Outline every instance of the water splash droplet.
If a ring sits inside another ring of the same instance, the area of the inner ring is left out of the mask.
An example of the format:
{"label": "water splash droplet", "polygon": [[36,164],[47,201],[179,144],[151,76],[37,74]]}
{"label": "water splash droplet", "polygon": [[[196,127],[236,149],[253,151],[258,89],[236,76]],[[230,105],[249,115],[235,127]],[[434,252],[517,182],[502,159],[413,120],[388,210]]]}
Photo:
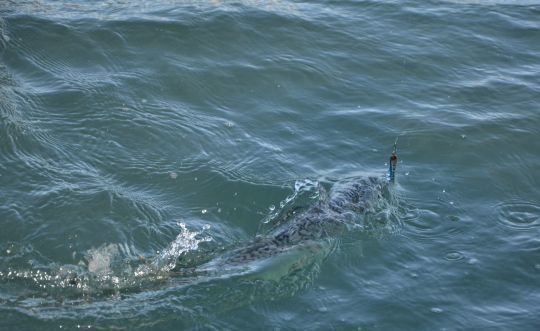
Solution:
{"label": "water splash droplet", "polygon": [[175,240],[169,244],[169,246],[160,254],[158,251],[159,256],[153,263],[158,270],[165,271],[171,271],[176,265],[176,258],[185,252],[197,250],[200,243],[213,240],[209,237],[200,237],[201,232],[189,231],[185,223],[179,222],[178,224],[181,229]]}
{"label": "water splash droplet", "polygon": [[470,265],[473,265],[479,262],[478,261],[476,258],[471,258],[466,262]]}

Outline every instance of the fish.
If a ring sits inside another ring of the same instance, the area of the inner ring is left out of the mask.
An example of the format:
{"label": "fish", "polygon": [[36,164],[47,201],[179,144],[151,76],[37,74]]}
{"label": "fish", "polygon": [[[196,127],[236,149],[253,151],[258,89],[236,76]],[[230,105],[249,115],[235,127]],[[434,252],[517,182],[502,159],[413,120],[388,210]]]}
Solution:
{"label": "fish", "polygon": [[303,212],[296,213],[284,224],[266,235],[257,237],[248,244],[225,253],[198,267],[184,270],[175,270],[179,275],[210,274],[226,274],[232,271],[246,271],[243,273],[252,273],[254,269],[272,271],[266,274],[276,274],[275,269],[285,270],[278,275],[289,274],[314,260],[313,255],[327,255],[332,249],[333,239],[341,236],[351,225],[351,221],[355,216],[362,215],[373,209],[394,184],[397,164],[396,140],[390,159],[388,172],[387,176],[373,177],[365,177],[336,183],[328,193],[323,186],[319,184],[319,200]]}
{"label": "fish", "polygon": [[371,209],[383,196],[390,182],[382,178],[376,177],[360,178],[355,183],[337,184],[328,194],[322,186],[319,187],[319,201],[303,212],[296,213],[283,225],[272,231],[266,236],[258,237],[247,245],[233,250],[202,266],[199,270],[218,270],[243,266],[254,261],[262,261],[283,254],[289,253],[299,247],[305,248],[307,246],[313,248],[327,240],[341,236],[348,228],[354,215],[362,215]]}

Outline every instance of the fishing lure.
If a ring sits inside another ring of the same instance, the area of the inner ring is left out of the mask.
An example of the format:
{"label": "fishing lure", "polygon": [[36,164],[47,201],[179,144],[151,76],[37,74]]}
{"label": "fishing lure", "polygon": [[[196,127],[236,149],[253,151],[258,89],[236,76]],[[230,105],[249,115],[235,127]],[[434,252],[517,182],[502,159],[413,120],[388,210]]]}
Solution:
{"label": "fishing lure", "polygon": [[393,146],[393,150],[390,157],[389,162],[389,167],[388,174],[390,182],[393,183],[395,182],[395,177],[397,165],[398,158],[397,155],[397,143],[398,139],[397,137]]}

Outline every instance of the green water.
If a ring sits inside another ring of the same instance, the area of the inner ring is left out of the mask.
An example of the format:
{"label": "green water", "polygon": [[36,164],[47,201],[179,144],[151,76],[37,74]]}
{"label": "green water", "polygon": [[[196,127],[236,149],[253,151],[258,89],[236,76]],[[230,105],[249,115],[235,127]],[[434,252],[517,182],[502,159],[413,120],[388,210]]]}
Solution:
{"label": "green water", "polygon": [[[540,4],[535,1],[173,1],[103,2],[38,0],[0,3],[0,330],[116,329],[135,330],[539,330],[540,294]],[[185,273],[266,235],[276,226],[285,226],[299,213],[319,200],[319,188],[365,176],[383,176],[396,136],[399,155],[397,185],[370,213],[354,215],[355,227],[266,261],[254,261],[236,274],[219,269],[205,275]]]}

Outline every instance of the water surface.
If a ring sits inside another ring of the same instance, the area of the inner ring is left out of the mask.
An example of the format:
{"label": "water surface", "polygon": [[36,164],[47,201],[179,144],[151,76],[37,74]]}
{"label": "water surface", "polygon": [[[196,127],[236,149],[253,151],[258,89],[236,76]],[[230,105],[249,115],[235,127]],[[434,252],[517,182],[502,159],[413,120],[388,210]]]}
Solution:
{"label": "water surface", "polygon": [[[540,139],[540,4],[536,1],[177,1],[101,2],[43,1],[3,1],[0,11],[0,330],[104,329],[147,330],[193,329],[434,330],[538,330],[537,308],[540,304]],[[329,189],[337,182],[370,175],[382,176],[396,136],[399,140],[398,178],[391,197],[367,215],[357,215],[357,225],[329,242],[323,240],[294,256],[303,262],[291,273],[280,259],[266,267],[227,276],[180,275],[177,271],[200,265],[268,233],[319,199],[319,185]]]}

